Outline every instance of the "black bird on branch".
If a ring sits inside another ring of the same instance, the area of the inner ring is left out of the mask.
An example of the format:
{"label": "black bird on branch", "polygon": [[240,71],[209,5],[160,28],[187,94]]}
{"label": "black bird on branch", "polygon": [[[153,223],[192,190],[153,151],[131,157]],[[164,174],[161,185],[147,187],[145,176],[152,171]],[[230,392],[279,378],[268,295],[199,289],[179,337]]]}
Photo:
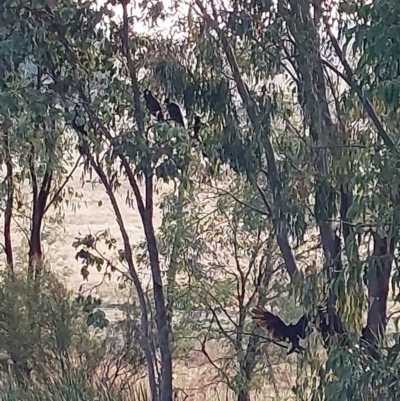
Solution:
{"label": "black bird on branch", "polygon": [[299,340],[306,338],[309,321],[307,314],[303,315],[296,324],[291,324],[287,325],[276,315],[259,307],[255,307],[252,312],[254,319],[260,327],[263,327],[275,340],[291,343],[292,347],[288,352],[288,355],[295,351],[299,352],[304,351],[304,348],[299,345]]}
{"label": "black bird on branch", "polygon": [[80,154],[84,157],[84,170],[88,169],[89,165],[89,160],[85,157],[89,154],[88,134],[85,128],[85,119],[82,115],[83,111],[80,105],[76,104],[74,109],[75,113],[72,122],[72,126],[78,134],[79,138],[78,143],[78,150]]}
{"label": "black bird on branch", "polygon": [[170,102],[168,98],[166,98],[165,103],[171,120],[185,127],[182,114],[180,109],[178,105],[174,102]]}
{"label": "black bird on branch", "polygon": [[[80,105],[76,104],[74,108],[75,114],[72,121],[72,127],[77,131],[84,137],[87,137],[87,132],[85,128],[85,121],[83,117],[81,115],[83,111]],[[78,119],[80,119],[81,123],[78,122]]]}
{"label": "black bird on branch", "polygon": [[158,121],[163,121],[164,119],[160,103],[159,102],[152,94],[150,90],[146,89],[144,92],[144,97],[146,104],[147,107],[151,114],[156,117]]}
{"label": "black bird on branch", "polygon": [[200,116],[196,115],[195,114],[193,130],[194,132],[194,138],[199,141],[200,141],[199,136],[200,135],[198,135],[201,128],[201,120]]}
{"label": "black bird on branch", "polygon": [[337,336],[339,341],[339,345],[342,346],[347,347],[351,346],[351,342],[348,336],[348,334],[336,310],[332,309],[328,309],[328,305],[326,304],[317,306],[317,310],[319,325],[318,330],[321,334],[324,344],[325,348],[329,349],[330,345],[330,340],[333,336]]}
{"label": "black bird on branch", "polygon": [[[204,149],[204,145],[202,140],[199,135],[199,133],[203,125],[203,124],[199,115],[195,115],[193,129],[193,135],[191,135],[191,139],[192,138],[196,141],[198,145],[202,147],[202,154],[204,158],[210,162],[210,158],[209,157]],[[213,167],[211,166],[210,168],[213,175]]]}

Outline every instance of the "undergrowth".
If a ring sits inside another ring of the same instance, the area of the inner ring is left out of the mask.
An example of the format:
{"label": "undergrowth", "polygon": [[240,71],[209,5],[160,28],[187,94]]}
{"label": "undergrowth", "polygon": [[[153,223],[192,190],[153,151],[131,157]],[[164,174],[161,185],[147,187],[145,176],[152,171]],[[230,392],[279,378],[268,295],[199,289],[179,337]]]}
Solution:
{"label": "undergrowth", "polygon": [[100,308],[100,302],[92,297],[76,297],[49,271],[42,272],[40,278],[34,281],[29,279],[25,271],[18,271],[11,275],[4,272],[0,274],[0,401],[12,400],[25,401],[35,400],[52,401],[101,401],[111,400],[115,401],[132,400],[144,401],[148,399],[146,388],[134,380],[144,368],[144,360],[137,344],[135,331],[137,326],[127,321],[132,330],[126,330],[123,325],[111,326]]}

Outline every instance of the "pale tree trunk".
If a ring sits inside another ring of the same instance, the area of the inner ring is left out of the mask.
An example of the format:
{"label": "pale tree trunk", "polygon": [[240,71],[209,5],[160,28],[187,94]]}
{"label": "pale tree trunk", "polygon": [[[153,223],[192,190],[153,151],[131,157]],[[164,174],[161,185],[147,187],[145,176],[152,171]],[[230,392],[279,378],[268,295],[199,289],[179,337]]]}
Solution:
{"label": "pale tree trunk", "polygon": [[[161,357],[161,368],[160,401],[172,401],[173,387],[172,364],[172,359],[169,336],[170,328],[162,280],[161,271],[153,221],[153,171],[146,172],[145,185],[145,203],[144,203],[136,181],[130,169],[125,164],[124,167],[135,195],[145,234],[149,256],[152,274],[156,314],[156,321],[158,336],[158,341]],[[145,135],[145,128],[142,107],[141,109],[140,90],[137,75],[136,66],[131,54],[129,40],[129,18],[127,8],[129,1],[125,0],[121,2],[123,11],[123,24],[121,37],[123,46],[123,52],[126,60],[133,91],[133,99],[135,106],[135,116],[139,131],[139,135]]]}

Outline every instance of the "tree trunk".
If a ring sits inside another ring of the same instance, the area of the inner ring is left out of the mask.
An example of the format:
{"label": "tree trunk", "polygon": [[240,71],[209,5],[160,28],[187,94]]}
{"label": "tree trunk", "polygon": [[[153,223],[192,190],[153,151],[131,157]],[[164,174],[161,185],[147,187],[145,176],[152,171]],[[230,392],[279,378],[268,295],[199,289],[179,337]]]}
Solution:
{"label": "tree trunk", "polygon": [[157,246],[152,217],[153,217],[152,184],[148,182],[153,179],[152,174],[146,178],[146,185],[151,192],[151,203],[149,200],[150,192],[146,190],[146,203],[148,207],[142,216],[142,220],[144,228],[151,266],[153,282],[153,287],[156,311],[156,320],[158,335],[159,345],[161,356],[161,374],[160,397],[160,401],[172,401],[172,359],[169,341],[169,334],[170,330],[162,280]]}
{"label": "tree trunk", "polygon": [[250,401],[250,383],[252,376],[252,374],[256,364],[256,351],[261,338],[255,335],[256,329],[256,325],[252,331],[246,351],[245,355],[244,360],[240,361],[240,374],[241,378],[245,384],[240,389],[237,397],[237,401]]}
{"label": "tree trunk", "polygon": [[156,321],[158,336],[158,344],[161,356],[161,372],[160,395],[160,401],[172,401],[173,386],[172,367],[172,357],[170,348],[169,337],[170,329],[162,279],[157,244],[153,222],[153,173],[147,173],[145,181],[145,190],[146,196],[144,204],[137,182],[126,160],[122,157],[120,157],[135,195],[145,234],[151,267],[156,313]]}
{"label": "tree trunk", "polygon": [[367,323],[363,333],[363,338],[371,344],[376,345],[379,339],[381,339],[385,333],[387,324],[387,302],[389,289],[389,285],[395,246],[394,239],[387,236],[382,237],[378,234],[373,232],[374,248],[367,274],[368,296],[368,301],[369,305]]}
{"label": "tree trunk", "polygon": [[[172,322],[174,310],[174,304],[173,306],[174,299],[174,295],[176,287],[176,277],[179,267],[179,256],[180,250],[178,241],[179,237],[178,234],[180,223],[178,223],[171,251],[170,260],[167,272],[166,302],[167,313],[168,323],[172,333]],[[179,206],[178,213],[180,216],[183,212],[184,192],[182,186],[180,186],[178,190],[178,197],[177,202]]]}
{"label": "tree trunk", "polygon": [[[152,401],[159,401],[158,389],[156,384],[155,365],[155,356],[151,344],[147,305],[144,292],[134,264],[131,245],[120,210],[111,186],[104,172],[96,162],[91,154],[87,151],[86,155],[91,165],[99,177],[106,190],[108,196],[112,205],[116,220],[120,230],[124,245],[125,256],[128,266],[129,272],[138,295],[141,313],[141,346],[144,351],[147,364]],[[138,189],[130,168],[123,156],[120,156],[120,159],[130,180],[133,179],[131,183],[135,189]]]}
{"label": "tree trunk", "polygon": [[36,176],[31,165],[33,197],[33,203],[32,220],[29,244],[29,277],[32,278],[37,277],[43,266],[43,258],[41,242],[41,232],[44,215],[52,180],[52,172],[48,169],[44,176],[39,194],[37,194],[37,185]]}
{"label": "tree trunk", "polygon": [[7,266],[13,271],[13,254],[11,236],[11,224],[14,195],[13,170],[9,149],[8,140],[8,135],[6,131],[4,134],[4,145],[6,153],[6,174],[7,196],[5,212],[4,217],[4,245],[6,257]]}
{"label": "tree trunk", "polygon": [[31,228],[31,232],[29,242],[29,277],[32,279],[41,271],[42,267],[42,262],[43,254],[42,256],[41,237],[41,225],[42,221],[35,210],[34,206],[33,219]]}
{"label": "tree trunk", "polygon": [[238,395],[237,400],[238,401],[250,401],[250,395],[248,389],[244,389],[246,390],[241,390]]}

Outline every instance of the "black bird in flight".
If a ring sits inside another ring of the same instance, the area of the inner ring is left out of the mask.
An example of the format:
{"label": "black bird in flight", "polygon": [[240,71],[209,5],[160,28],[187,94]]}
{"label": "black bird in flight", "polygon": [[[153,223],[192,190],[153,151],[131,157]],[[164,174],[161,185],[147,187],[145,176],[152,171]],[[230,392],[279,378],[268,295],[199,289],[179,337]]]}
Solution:
{"label": "black bird in flight", "polygon": [[167,97],[165,101],[166,107],[170,116],[170,119],[181,125],[185,127],[182,114],[180,109],[178,105],[174,102],[170,102],[168,98]]}
{"label": "black bird in flight", "polygon": [[303,315],[296,324],[291,324],[287,325],[276,315],[259,307],[253,308],[253,318],[259,326],[264,328],[275,340],[291,343],[292,347],[288,352],[288,355],[295,351],[304,351],[304,348],[299,345],[299,338],[305,339],[306,337],[309,320],[306,313]]}
{"label": "black bird in flight", "polygon": [[161,106],[159,102],[152,94],[150,90],[146,89],[144,92],[144,98],[146,102],[146,105],[148,109],[153,116],[156,116],[158,121],[163,121],[163,116]]}

